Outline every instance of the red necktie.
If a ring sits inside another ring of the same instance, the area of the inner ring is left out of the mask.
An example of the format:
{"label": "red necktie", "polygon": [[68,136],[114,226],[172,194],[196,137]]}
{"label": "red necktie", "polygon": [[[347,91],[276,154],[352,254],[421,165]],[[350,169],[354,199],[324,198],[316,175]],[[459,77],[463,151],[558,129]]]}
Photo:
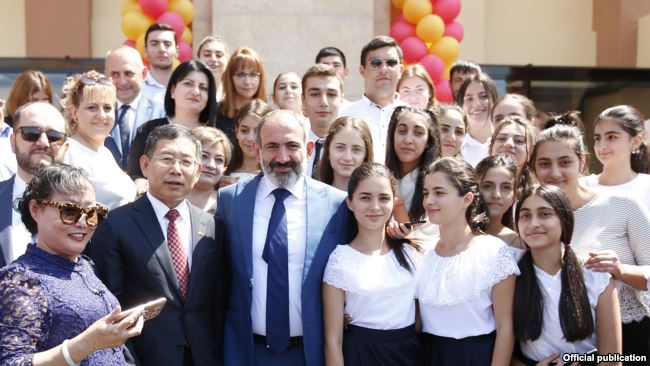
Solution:
{"label": "red necktie", "polygon": [[176,209],[171,209],[165,216],[169,221],[167,229],[167,239],[169,250],[183,297],[184,299],[189,285],[190,275],[188,260],[186,252],[181,242],[177,227],[176,226],[176,220],[180,215]]}

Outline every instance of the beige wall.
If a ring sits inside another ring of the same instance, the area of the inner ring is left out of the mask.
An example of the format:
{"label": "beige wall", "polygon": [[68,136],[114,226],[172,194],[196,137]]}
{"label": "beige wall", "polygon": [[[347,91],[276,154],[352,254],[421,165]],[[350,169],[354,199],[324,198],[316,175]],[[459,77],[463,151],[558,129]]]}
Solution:
{"label": "beige wall", "polygon": [[345,91],[347,98],[358,98],[362,91],[361,79],[358,72],[360,51],[363,45],[372,38],[374,30],[374,12],[375,6],[373,0],[358,0],[354,1],[340,0],[316,1],[276,0],[275,1],[253,0],[246,1],[236,0],[214,0],[213,5],[214,23],[213,28],[214,34],[223,36],[229,43],[231,50],[243,46],[248,46],[260,53],[268,76],[267,91],[271,91],[273,81],[279,72],[294,71],[301,74],[312,64],[319,49],[326,46],[337,46],[346,54],[350,70],[350,75],[346,83]]}
{"label": "beige wall", "polygon": [[465,37],[462,42],[460,58],[472,60],[479,63],[524,65],[531,63],[535,65],[596,66],[596,36],[592,26],[593,5],[591,0],[547,0],[543,1],[531,0],[463,0],[459,21],[465,28]]}
{"label": "beige wall", "polygon": [[25,57],[26,51],[25,0],[0,0],[0,32],[3,36],[0,45],[0,57]]}
{"label": "beige wall", "polygon": [[637,67],[650,68],[650,14],[640,18],[638,22],[637,54]]}
{"label": "beige wall", "polygon": [[100,0],[92,0],[92,4],[91,9],[92,13],[91,26],[91,53],[93,58],[104,58],[107,51],[120,45],[126,40],[126,36],[122,35],[121,24],[120,8],[123,1],[111,0],[112,1]]}

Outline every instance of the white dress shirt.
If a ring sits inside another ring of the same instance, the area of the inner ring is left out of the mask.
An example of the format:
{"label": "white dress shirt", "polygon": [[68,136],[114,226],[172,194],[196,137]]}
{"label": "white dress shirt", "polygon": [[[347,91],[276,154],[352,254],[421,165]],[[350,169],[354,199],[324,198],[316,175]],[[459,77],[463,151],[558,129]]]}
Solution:
{"label": "white dress shirt", "polygon": [[12,197],[12,216],[11,239],[11,243],[10,248],[3,248],[6,262],[8,264],[25,253],[28,244],[32,242],[32,234],[27,230],[22,221],[20,213],[14,209],[16,200],[21,198],[26,188],[26,182],[16,174],[13,186]]}
{"label": "white dress shirt", "polygon": [[164,102],[166,90],[166,86],[158,82],[153,76],[151,72],[148,72],[141,89],[141,95],[143,95],[147,98],[164,106]]}
{"label": "white dress shirt", "polygon": [[[129,107],[125,113],[124,120],[128,129],[129,133],[129,142],[133,141],[136,133],[136,123],[135,119],[136,117],[138,104],[141,99],[142,93],[140,93],[132,102],[128,104]],[[117,100],[117,115],[119,115],[121,112],[120,108],[125,104]],[[121,151],[121,144],[118,144],[118,147]],[[117,116],[115,123],[117,124]]]}
{"label": "white dress shirt", "polygon": [[[188,263],[190,271],[192,266],[192,236],[190,214],[189,206],[186,199],[174,208],[179,212],[180,216],[176,220],[176,227],[178,231],[181,243],[186,253],[188,259]],[[167,241],[167,229],[169,224],[169,220],[165,216],[170,209],[169,207],[148,192],[146,194],[153,208],[165,239]]]}
{"label": "white dress shirt", "polygon": [[[294,185],[286,188],[291,194],[284,201],[287,219],[288,245],[288,273],[290,337],[303,336],[301,299],[303,271],[306,248],[306,201],[305,178],[300,178]],[[266,176],[262,176],[256,193],[253,222],[252,249],[253,261],[253,285],[251,314],[252,322],[253,334],[266,335],[266,303],[268,266],[262,256],[272,210],[275,200],[272,191],[277,188]]]}
{"label": "white dress shirt", "polygon": [[385,163],[387,133],[389,122],[395,107],[406,104],[399,99],[397,92],[394,102],[382,108],[382,107],[373,102],[364,95],[361,99],[343,108],[338,117],[350,116],[360,118],[366,122],[370,130],[372,138],[374,161],[381,164]]}
{"label": "white dress shirt", "polygon": [[324,151],[323,152],[324,146],[325,138],[321,138],[317,136],[314,132],[310,130],[308,140],[314,142],[314,147],[311,156],[309,156],[308,163],[306,171],[305,176],[312,176],[313,174],[314,159],[316,158],[316,143],[320,140],[322,145],[321,150],[319,153],[319,159],[323,157]]}

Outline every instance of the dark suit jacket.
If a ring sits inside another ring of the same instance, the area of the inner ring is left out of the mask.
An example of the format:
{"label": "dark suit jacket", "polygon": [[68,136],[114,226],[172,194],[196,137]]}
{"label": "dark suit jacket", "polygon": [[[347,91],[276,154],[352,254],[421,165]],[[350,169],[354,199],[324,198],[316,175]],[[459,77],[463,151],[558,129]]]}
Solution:
{"label": "dark suit jacket", "polygon": [[0,182],[0,267],[3,267],[8,264],[4,254],[6,250],[11,247],[11,237],[12,215],[12,207],[13,203],[12,201],[13,187],[15,179],[15,175],[8,180]]}
{"label": "dark suit jacket", "polygon": [[167,303],[158,317],[146,322],[141,335],[133,339],[132,344],[140,365],[146,366],[173,365],[182,365],[184,342],[188,342],[196,365],[217,365],[221,363],[223,328],[227,291],[227,283],[224,248],[222,237],[224,231],[220,225],[216,225],[213,217],[190,205],[193,252],[190,281],[186,299],[182,298],[168,246],[149,200],[146,195],[131,203],[110,211],[108,219],[98,227],[87,249],[87,254],[94,260],[100,277],[106,285],[118,298],[123,308],[129,308],[160,297],[166,297]]}
{"label": "dark suit jacket", "polygon": [[[224,364],[229,365],[247,366],[253,364],[253,340],[251,314],[253,282],[252,237],[256,190],[262,175],[259,175],[252,180],[222,188],[219,192],[219,199],[217,217],[225,223],[231,272],[231,289],[227,312],[224,339]],[[304,350],[306,364],[310,366],[324,365],[322,297],[322,277],[330,254],[337,244],[348,243],[353,223],[343,200],[345,193],[330,186],[306,177],[307,213],[306,211],[307,236],[301,296]]]}

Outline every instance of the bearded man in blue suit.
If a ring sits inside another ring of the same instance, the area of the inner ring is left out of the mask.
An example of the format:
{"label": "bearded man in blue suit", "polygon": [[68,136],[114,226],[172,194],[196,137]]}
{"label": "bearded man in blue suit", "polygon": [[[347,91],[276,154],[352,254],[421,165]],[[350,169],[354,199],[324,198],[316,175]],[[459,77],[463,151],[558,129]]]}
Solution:
{"label": "bearded man in blue suit", "polygon": [[329,255],[336,245],[348,241],[351,218],[343,202],[346,193],[305,176],[305,170],[308,158],[313,149],[313,142],[307,140],[308,135],[302,117],[291,111],[281,110],[266,115],[258,125],[256,149],[264,172],[251,180],[220,189],[217,216],[225,225],[230,264],[230,294],[224,336],[224,365],[303,365],[316,366],[324,364],[323,348],[322,277]]}

